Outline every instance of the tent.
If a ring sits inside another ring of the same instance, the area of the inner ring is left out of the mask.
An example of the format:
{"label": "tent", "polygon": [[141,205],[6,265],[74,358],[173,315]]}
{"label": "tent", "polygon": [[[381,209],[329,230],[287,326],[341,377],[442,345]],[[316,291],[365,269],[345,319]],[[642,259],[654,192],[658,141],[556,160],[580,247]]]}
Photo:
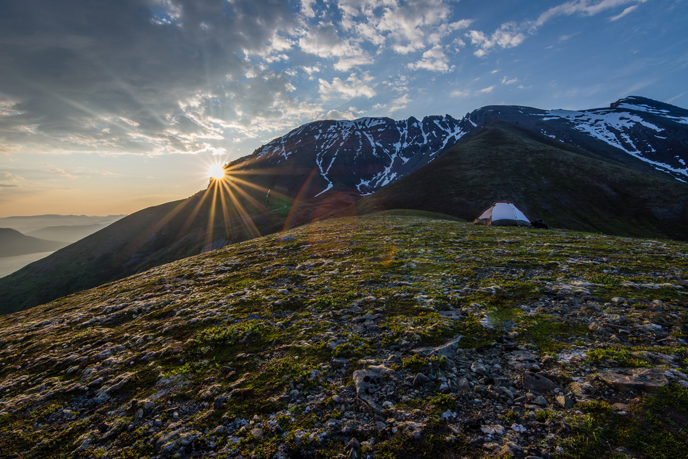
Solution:
{"label": "tent", "polygon": [[507,201],[499,201],[494,203],[486,209],[474,220],[473,224],[480,224],[496,226],[532,226],[530,221],[521,210],[512,203]]}

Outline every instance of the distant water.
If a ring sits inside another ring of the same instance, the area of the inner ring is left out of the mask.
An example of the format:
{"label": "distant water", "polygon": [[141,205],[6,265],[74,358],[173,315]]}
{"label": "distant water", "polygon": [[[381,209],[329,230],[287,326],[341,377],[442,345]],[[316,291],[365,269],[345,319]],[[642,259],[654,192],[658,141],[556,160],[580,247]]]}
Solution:
{"label": "distant water", "polygon": [[6,257],[0,257],[0,278],[4,277],[35,261],[39,260],[48,256],[54,252],[44,252],[22,255]]}

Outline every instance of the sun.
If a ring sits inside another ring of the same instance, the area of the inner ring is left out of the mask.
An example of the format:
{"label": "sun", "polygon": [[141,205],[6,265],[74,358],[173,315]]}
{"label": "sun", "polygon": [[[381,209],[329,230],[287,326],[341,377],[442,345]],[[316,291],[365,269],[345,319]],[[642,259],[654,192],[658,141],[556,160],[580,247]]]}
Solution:
{"label": "sun", "polygon": [[225,174],[225,170],[221,164],[213,164],[209,169],[209,176],[214,179],[219,180],[224,178]]}

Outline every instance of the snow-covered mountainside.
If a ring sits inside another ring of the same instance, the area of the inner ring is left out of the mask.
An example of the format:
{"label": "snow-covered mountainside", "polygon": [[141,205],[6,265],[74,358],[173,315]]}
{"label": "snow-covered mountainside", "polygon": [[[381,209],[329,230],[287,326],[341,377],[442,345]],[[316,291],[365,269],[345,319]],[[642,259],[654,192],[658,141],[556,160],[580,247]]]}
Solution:
{"label": "snow-covered mountainside", "polygon": [[610,107],[578,111],[564,110],[546,110],[516,106],[489,106],[478,109],[460,119],[447,115],[397,121],[387,118],[363,118],[352,121],[318,121],[304,125],[256,150],[252,155],[234,163],[238,168],[281,172],[250,178],[266,188],[293,197],[301,188],[303,181],[292,177],[312,174],[317,179],[306,197],[316,197],[328,191],[344,191],[365,196],[418,169],[458,142],[464,135],[499,119],[581,148],[612,160],[638,168],[638,160],[683,182],[688,182],[688,110],[641,97],[631,96],[613,103]]}
{"label": "snow-covered mountainside", "polygon": [[479,109],[468,115],[478,123],[485,123],[488,119],[499,118],[521,125],[561,141],[581,147],[591,152],[623,161],[623,156],[631,156],[646,163],[657,170],[664,172],[683,182],[688,182],[688,110],[642,97],[631,96],[613,103],[610,107],[578,111],[566,110],[540,110],[527,107],[509,106],[492,106]]}
{"label": "snow-covered mountainside", "polygon": [[363,118],[352,121],[319,121],[304,125],[279,138],[275,139],[255,152],[254,156],[263,167],[267,164],[274,165],[293,159],[299,163],[305,161],[313,164],[326,186],[318,195],[332,189],[336,184],[353,187],[362,195],[367,195],[422,166],[446,148],[455,144],[467,131],[461,121],[447,115],[426,117],[421,121],[412,117],[406,120],[397,121],[386,118]]}

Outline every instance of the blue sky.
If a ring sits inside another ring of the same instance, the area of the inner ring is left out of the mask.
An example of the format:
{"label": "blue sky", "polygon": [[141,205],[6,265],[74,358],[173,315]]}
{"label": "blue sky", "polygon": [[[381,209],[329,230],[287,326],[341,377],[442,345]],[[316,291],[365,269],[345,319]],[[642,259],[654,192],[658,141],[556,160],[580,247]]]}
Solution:
{"label": "blue sky", "polygon": [[0,4],[0,216],[48,213],[106,214],[131,212],[147,206],[185,197],[205,187],[210,163],[242,157],[273,138],[311,120],[387,116],[398,119],[444,113],[459,117],[486,104],[505,104],[578,109],[601,107],[628,95],[641,95],[688,108],[688,31],[688,2],[675,0],[470,1],[438,0],[413,1],[391,0],[134,0],[102,1],[96,9],[75,0],[9,0]]}

